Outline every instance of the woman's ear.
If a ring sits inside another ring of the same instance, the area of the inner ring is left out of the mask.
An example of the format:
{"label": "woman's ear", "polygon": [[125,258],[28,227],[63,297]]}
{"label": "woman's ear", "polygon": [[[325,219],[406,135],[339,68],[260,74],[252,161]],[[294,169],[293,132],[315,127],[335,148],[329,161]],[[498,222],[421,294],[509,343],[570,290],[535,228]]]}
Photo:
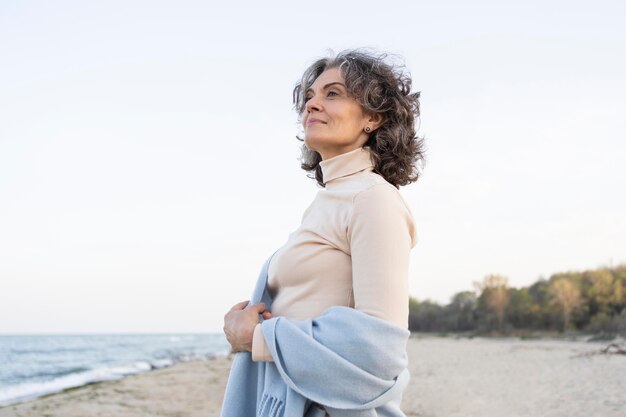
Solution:
{"label": "woman's ear", "polygon": [[385,119],[384,115],[381,113],[371,113],[368,119],[369,124],[371,125],[372,131],[374,131],[380,127],[383,123]]}

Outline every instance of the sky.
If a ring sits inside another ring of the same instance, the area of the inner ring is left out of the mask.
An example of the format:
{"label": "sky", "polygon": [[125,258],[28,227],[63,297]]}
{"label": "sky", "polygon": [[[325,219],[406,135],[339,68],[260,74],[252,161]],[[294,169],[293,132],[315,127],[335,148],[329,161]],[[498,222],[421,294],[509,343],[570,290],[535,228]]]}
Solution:
{"label": "sky", "polygon": [[591,269],[626,262],[626,116],[626,57],[625,4],[619,1],[425,2],[320,1],[315,3],[234,1],[4,1],[0,2],[0,334],[221,332],[224,314],[235,304],[249,298],[262,264],[300,224],[302,214],[320,189],[299,166],[299,128],[291,99],[292,89],[306,67],[319,57],[350,48],[367,47],[397,55],[412,76],[414,91],[421,91],[419,133],[426,142],[426,163],[419,181],[400,189],[416,218],[418,242],[410,258],[410,296],[445,303],[458,291],[472,290],[472,283],[491,273],[505,275],[512,286],[525,286],[559,271]]}

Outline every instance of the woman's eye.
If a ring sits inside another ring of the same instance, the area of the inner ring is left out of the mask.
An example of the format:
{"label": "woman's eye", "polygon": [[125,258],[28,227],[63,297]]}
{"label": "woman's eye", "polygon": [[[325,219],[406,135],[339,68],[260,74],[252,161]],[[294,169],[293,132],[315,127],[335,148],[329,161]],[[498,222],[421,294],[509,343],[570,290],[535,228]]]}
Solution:
{"label": "woman's eye", "polygon": [[[332,94],[333,95],[338,95],[338,93],[334,91],[330,91],[326,94],[329,96]],[[304,99],[304,103],[305,103],[313,97],[309,96],[305,96]]]}

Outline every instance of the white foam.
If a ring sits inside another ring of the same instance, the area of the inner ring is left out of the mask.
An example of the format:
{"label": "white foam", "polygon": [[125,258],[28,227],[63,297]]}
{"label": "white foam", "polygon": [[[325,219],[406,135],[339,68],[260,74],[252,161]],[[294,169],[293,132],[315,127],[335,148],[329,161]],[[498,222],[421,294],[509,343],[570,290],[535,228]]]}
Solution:
{"label": "white foam", "polygon": [[174,361],[173,360],[168,358],[169,359],[158,359],[153,361],[153,366],[156,368],[161,368],[173,365],[174,363]]}
{"label": "white foam", "polygon": [[140,361],[128,366],[124,366],[114,367],[109,369],[111,373],[124,376],[127,375],[135,374],[151,370],[152,366],[147,362]]}
{"label": "white foam", "polygon": [[50,381],[38,383],[25,383],[13,386],[0,391],[0,405],[4,406],[14,403],[61,391],[65,389],[81,386],[92,382],[119,379],[123,376],[111,374],[104,369],[95,369],[97,370],[88,371],[64,376]]}
{"label": "white foam", "polygon": [[128,375],[140,373],[148,371],[152,369],[152,365],[148,362],[138,361],[129,366],[107,367],[96,368],[92,370],[64,376],[46,382],[34,383],[24,383],[6,388],[0,391],[0,406],[4,406],[18,402],[24,401],[49,394],[95,382],[114,380],[120,379]]}

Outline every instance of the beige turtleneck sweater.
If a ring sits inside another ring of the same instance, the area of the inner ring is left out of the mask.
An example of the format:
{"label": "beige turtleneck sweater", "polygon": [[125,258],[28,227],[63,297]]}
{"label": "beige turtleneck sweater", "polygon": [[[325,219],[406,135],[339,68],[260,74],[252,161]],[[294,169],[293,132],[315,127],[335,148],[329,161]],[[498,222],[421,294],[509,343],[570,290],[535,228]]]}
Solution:
{"label": "beige turtleneck sweater", "polygon": [[[331,306],[343,306],[352,307],[408,329],[408,271],[410,250],[416,245],[417,239],[413,216],[405,201],[397,189],[378,174],[374,173],[369,148],[364,147],[321,161],[320,165],[326,187],[318,192],[314,200],[304,213],[301,224],[273,256],[268,269],[268,289],[273,298],[271,311],[274,318],[280,316],[298,320],[314,318]],[[257,361],[273,361],[259,323],[254,330],[252,345],[252,360]]]}

